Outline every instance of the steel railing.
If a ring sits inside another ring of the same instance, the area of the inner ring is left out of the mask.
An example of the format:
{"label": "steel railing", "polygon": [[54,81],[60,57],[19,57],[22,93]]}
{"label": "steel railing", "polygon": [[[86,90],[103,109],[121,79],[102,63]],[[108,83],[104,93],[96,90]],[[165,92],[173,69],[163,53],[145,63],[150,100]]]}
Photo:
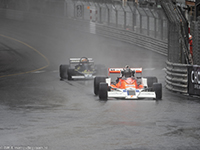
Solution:
{"label": "steel railing", "polygon": [[188,92],[188,71],[187,69],[189,65],[187,64],[172,63],[168,61],[166,61],[166,88],[170,90],[175,92],[179,92],[185,94],[189,93]]}

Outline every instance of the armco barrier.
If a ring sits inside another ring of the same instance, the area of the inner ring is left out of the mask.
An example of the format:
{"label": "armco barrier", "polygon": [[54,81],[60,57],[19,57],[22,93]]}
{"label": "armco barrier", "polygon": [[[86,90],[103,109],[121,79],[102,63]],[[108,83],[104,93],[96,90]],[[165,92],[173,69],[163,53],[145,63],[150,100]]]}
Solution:
{"label": "armco barrier", "polygon": [[167,42],[162,41],[151,37],[139,34],[129,30],[116,28],[114,27],[107,26],[100,24],[96,24],[96,33],[104,36],[118,40],[129,43],[136,45],[149,50],[159,53],[163,55],[167,56],[167,50],[168,46]]}
{"label": "armco barrier", "polygon": [[172,63],[168,61],[166,63],[166,88],[170,90],[175,92],[179,92],[184,94],[188,94],[188,72],[187,68],[191,65],[184,64]]}

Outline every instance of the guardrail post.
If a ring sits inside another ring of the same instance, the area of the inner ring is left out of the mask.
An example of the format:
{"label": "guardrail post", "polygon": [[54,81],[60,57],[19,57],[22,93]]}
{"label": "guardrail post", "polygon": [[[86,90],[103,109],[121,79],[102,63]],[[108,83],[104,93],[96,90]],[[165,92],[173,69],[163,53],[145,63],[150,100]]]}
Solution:
{"label": "guardrail post", "polygon": [[163,40],[163,19],[161,17],[160,21],[160,25],[161,29],[160,27],[161,31],[160,30],[161,33],[161,40]]}
{"label": "guardrail post", "polygon": [[154,17],[154,37],[157,38],[157,18]]}
{"label": "guardrail post", "polygon": [[126,29],[126,11],[124,11],[124,29]]}
{"label": "guardrail post", "polygon": [[135,21],[135,15],[132,11],[132,31],[134,31]]}
{"label": "guardrail post", "polygon": [[118,27],[118,10],[115,10],[116,14],[116,27]]}
{"label": "guardrail post", "polygon": [[142,33],[142,15],[140,13],[140,33]]}
{"label": "guardrail post", "polygon": [[99,22],[102,23],[102,9],[103,8],[99,7]]}
{"label": "guardrail post", "polygon": [[107,8],[108,12],[108,20],[107,21],[109,26],[110,22],[110,10],[111,9]]}
{"label": "guardrail post", "polygon": [[[147,25],[147,30],[146,34],[149,36],[150,25],[149,22],[149,13],[145,11],[147,10],[143,9],[144,13],[146,14],[147,20],[146,19]],[[150,10],[150,12],[151,12],[151,11]]]}
{"label": "guardrail post", "polygon": [[148,37],[149,35],[150,26],[149,28],[150,25],[149,20],[149,16],[147,16],[147,33]]}
{"label": "guardrail post", "polygon": [[84,21],[84,5],[82,3],[81,7],[82,5],[82,18]]}
{"label": "guardrail post", "polygon": [[134,10],[132,12],[132,29],[134,32],[135,28],[134,28],[136,25],[136,8],[134,8]]}

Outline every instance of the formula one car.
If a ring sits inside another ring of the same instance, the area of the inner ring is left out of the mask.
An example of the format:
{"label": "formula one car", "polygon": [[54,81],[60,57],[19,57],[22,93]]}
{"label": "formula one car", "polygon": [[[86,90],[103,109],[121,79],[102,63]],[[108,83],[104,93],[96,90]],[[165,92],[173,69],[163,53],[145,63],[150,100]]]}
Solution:
{"label": "formula one car", "polygon": [[70,58],[69,63],[64,65],[65,64],[60,65],[59,71],[61,80],[66,79],[70,80],[75,79],[92,79],[97,75],[105,75],[107,74],[107,70],[105,66],[99,64],[95,65],[93,60],[92,58],[82,57],[80,58]]}
{"label": "formula one car", "polygon": [[106,100],[109,98],[131,99],[150,98],[152,98],[158,100],[162,99],[162,84],[160,83],[156,83],[158,82],[156,77],[143,77],[141,76],[142,72],[142,68],[129,68],[125,70],[123,69],[125,68],[109,68],[109,74],[116,73],[122,74],[121,77],[117,77],[117,78],[116,82],[111,82],[111,78],[109,77],[102,76],[98,76],[94,78],[94,93],[95,95],[99,95],[99,99],[102,100]]}

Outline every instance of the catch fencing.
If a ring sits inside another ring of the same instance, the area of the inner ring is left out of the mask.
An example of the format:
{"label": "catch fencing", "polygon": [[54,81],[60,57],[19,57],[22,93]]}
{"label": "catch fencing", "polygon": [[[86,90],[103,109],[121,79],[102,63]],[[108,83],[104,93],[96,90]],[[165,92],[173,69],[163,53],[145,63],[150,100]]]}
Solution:
{"label": "catch fencing", "polygon": [[200,65],[200,18],[199,16],[197,21],[193,21],[191,24],[191,32],[193,44],[192,42],[193,57],[194,63],[196,65]]}
{"label": "catch fencing", "polygon": [[185,64],[193,64],[188,47],[188,40],[189,42],[188,33],[188,23],[186,19],[182,13],[180,8],[175,5],[170,1],[166,0],[162,0],[161,2],[163,10],[164,10],[168,19],[169,23],[169,31],[168,50],[168,60],[169,62]]}
{"label": "catch fencing", "polygon": [[[42,15],[45,15],[45,20],[47,16],[60,17],[61,22],[65,19],[75,19],[79,21],[84,21],[81,24],[89,25],[91,32],[97,34],[97,33],[112,38],[135,44],[147,49],[160,53],[167,56],[168,27],[168,22],[161,8],[158,8],[154,6],[148,7],[139,7],[137,3],[131,2],[123,3],[120,1],[114,1],[96,0],[91,1],[89,0],[75,0],[71,1],[63,0],[46,0],[48,1],[40,0],[6,0],[0,0],[1,7],[7,10],[16,10],[19,14],[22,13],[21,18],[19,16],[18,19],[24,20],[23,16],[27,21],[28,17],[25,13],[30,15],[30,16],[36,19],[35,17],[42,18]],[[9,15],[9,17],[18,18],[15,16]]]}
{"label": "catch fencing", "polygon": [[74,2],[75,8],[76,18],[91,21],[97,23],[106,25],[110,27],[114,27],[126,30],[132,31],[135,33],[141,34],[147,36],[167,42],[168,36],[168,24],[167,19],[164,14],[161,8],[158,8],[154,6],[150,7],[139,7],[137,3],[129,2],[123,4],[121,1],[103,1],[99,0],[97,4],[95,1],[80,0]]}

